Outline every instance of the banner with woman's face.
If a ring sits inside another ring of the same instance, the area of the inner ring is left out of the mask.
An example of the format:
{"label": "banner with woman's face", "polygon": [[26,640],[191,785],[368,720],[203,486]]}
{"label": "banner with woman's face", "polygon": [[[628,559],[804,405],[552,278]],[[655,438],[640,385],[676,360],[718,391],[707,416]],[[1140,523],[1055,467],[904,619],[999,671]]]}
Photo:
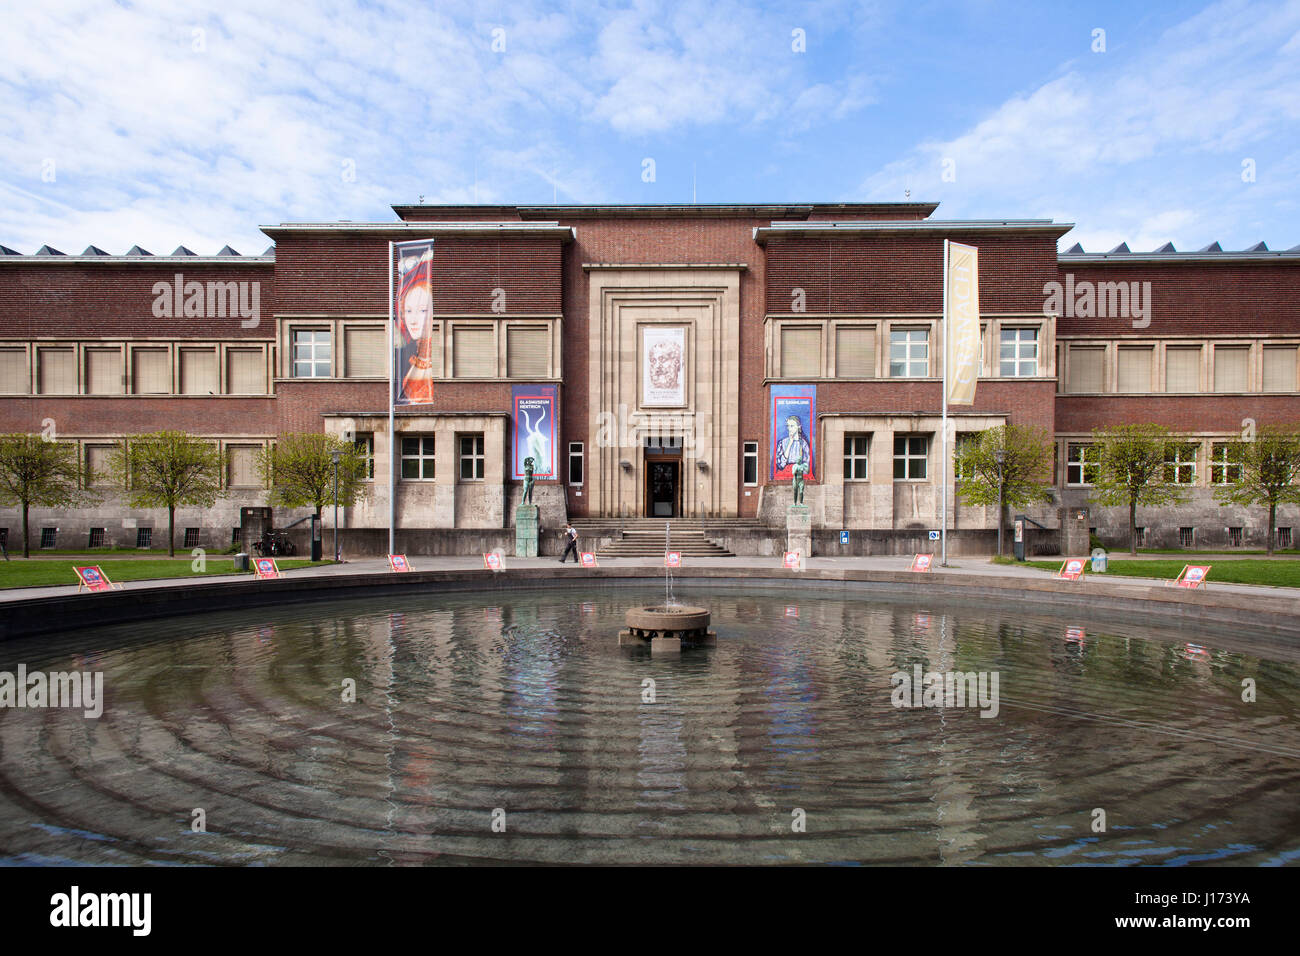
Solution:
{"label": "banner with woman's face", "polygon": [[794,386],[772,386],[769,423],[772,454],[771,480],[792,480],[794,472],[794,465],[803,463],[805,481],[816,481],[815,459],[816,386],[809,385]]}
{"label": "banner with woman's face", "polygon": [[430,239],[396,244],[396,283],[393,307],[393,401],[396,406],[430,404],[433,400],[434,327],[432,305],[432,262],[434,241]]}

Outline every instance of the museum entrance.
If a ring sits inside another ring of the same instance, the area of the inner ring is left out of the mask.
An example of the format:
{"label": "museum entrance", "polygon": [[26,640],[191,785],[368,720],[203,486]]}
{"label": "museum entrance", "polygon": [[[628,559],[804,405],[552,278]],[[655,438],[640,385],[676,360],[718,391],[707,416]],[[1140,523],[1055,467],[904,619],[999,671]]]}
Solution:
{"label": "museum entrance", "polygon": [[680,436],[651,436],[644,439],[645,465],[644,516],[656,518],[673,518],[681,515],[682,442]]}

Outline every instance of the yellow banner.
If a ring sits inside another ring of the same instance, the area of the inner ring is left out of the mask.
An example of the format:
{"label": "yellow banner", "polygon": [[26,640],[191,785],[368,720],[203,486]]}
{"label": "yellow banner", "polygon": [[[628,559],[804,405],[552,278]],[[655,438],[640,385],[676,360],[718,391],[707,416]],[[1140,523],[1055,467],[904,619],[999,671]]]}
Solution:
{"label": "yellow banner", "polygon": [[980,364],[980,320],[978,290],[978,249],[974,247],[949,241],[948,250],[946,313],[944,320],[947,380],[947,402],[951,405],[973,405]]}

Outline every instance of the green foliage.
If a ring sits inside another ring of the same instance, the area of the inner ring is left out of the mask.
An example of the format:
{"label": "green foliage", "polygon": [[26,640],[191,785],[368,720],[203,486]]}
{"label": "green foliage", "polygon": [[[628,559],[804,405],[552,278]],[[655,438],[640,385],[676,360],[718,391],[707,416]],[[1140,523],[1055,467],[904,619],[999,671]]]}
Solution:
{"label": "green foliage", "polygon": [[[996,505],[1000,497],[1006,507],[1023,508],[1035,503],[1050,502],[1053,443],[1045,431],[1033,426],[1005,425],[980,432],[958,443],[954,461],[955,473],[962,476],[958,481],[957,494],[967,504]],[[999,451],[1005,453],[1001,465],[996,457]]]}
{"label": "green foliage", "polygon": [[29,556],[28,513],[31,506],[65,509],[91,503],[96,499],[95,494],[84,487],[79,449],[75,443],[62,443],[45,440],[41,435],[17,433],[0,436],[0,505],[21,507],[22,514],[23,556]]}
{"label": "green foliage", "polygon": [[1153,424],[1129,424],[1094,431],[1097,465],[1091,502],[1102,505],[1126,505],[1129,510],[1129,548],[1131,554],[1136,555],[1136,510],[1138,506],[1159,506],[1184,501],[1184,493],[1177,485],[1170,483],[1171,472],[1166,463],[1173,449],[1184,443],[1175,438],[1166,427]]}
{"label": "green foliage", "polygon": [[271,504],[286,507],[312,507],[318,516],[327,504],[334,504],[334,475],[333,452],[339,452],[338,477],[338,504],[346,508],[368,494],[366,457],[356,444],[341,437],[320,433],[301,433],[281,436],[275,445],[263,450],[258,461],[258,467],[264,481],[271,486]]}
{"label": "green foliage", "polygon": [[1092,501],[1100,505],[1158,506],[1182,501],[1183,495],[1177,486],[1165,482],[1166,471],[1165,464],[1169,448],[1180,444],[1165,427],[1153,424],[1134,424],[1096,430],[1093,434],[1097,453],[1097,470]]}
{"label": "green foliage", "polygon": [[1229,443],[1227,456],[1238,472],[1238,479],[1232,484],[1216,488],[1213,495],[1224,506],[1232,504],[1247,506],[1262,504],[1268,507],[1268,527],[1267,554],[1273,554],[1275,542],[1276,509],[1279,504],[1300,503],[1300,434],[1300,425],[1269,425],[1260,428],[1252,441],[1236,441]]}
{"label": "green foliage", "polygon": [[108,472],[117,487],[125,489],[124,496],[130,506],[138,508],[167,508],[169,520],[168,552],[174,554],[175,511],[177,507],[210,507],[225,493],[221,486],[222,458],[214,443],[177,431],[161,431],[137,435],[119,443],[109,459]]}

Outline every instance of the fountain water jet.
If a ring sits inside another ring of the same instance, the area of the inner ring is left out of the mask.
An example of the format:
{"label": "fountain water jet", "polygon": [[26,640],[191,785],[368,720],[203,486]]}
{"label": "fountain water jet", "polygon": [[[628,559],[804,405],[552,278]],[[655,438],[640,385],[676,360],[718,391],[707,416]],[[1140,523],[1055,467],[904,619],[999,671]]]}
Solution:
{"label": "fountain water jet", "polygon": [[666,559],[671,540],[670,523],[665,524],[665,601],[663,605],[628,609],[625,618],[627,629],[619,633],[619,645],[641,645],[649,641],[652,653],[679,653],[683,643],[707,646],[716,645],[716,633],[709,629],[710,613],[707,608],[688,606],[677,602],[673,596],[671,570]]}

